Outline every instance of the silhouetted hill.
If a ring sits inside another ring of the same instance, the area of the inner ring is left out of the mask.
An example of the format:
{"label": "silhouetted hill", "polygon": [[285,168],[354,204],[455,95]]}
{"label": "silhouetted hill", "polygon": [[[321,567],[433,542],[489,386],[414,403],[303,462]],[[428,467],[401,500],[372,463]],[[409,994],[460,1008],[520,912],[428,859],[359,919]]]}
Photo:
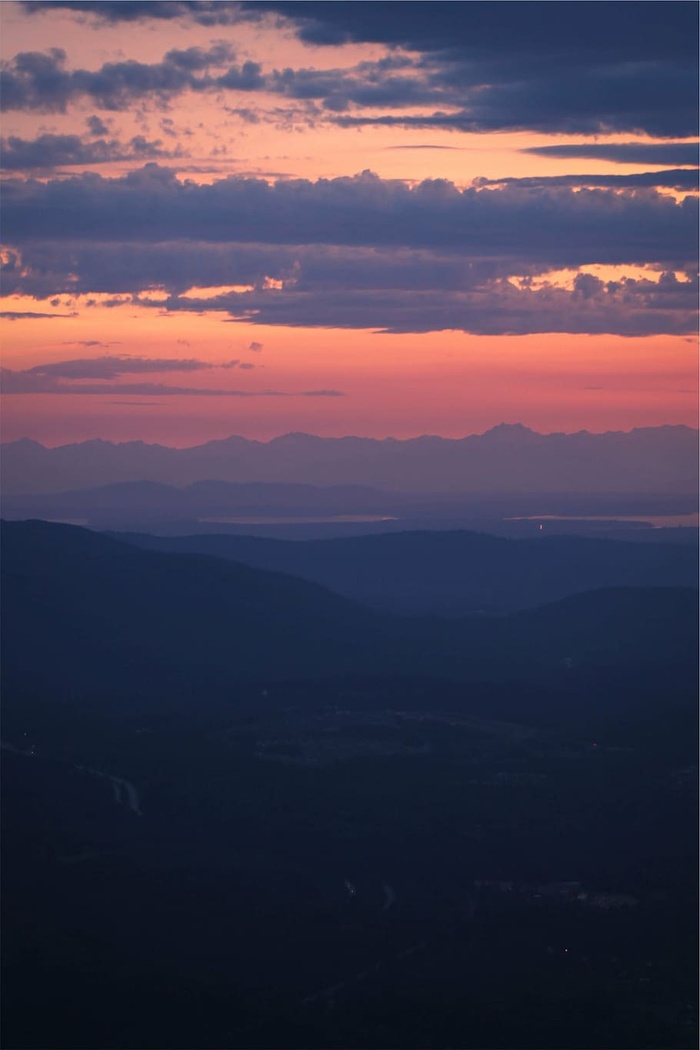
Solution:
{"label": "silhouetted hill", "polygon": [[692,669],[696,644],[697,594],[689,588],[646,588],[607,590],[576,596],[539,610],[506,617],[473,617],[457,620],[426,618],[404,619],[368,610],[307,581],[201,555],[169,554],[143,550],[79,528],[40,522],[2,523],[2,581],[4,672],[8,684],[66,695],[75,694],[164,699],[171,690],[205,698],[208,690],[224,691],[236,682],[302,680],[354,674],[393,675],[425,674],[469,680],[534,680],[563,674],[562,667],[675,660]]}
{"label": "silhouetted hill", "polygon": [[208,479],[236,482],[276,482],[327,485],[368,485],[399,492],[468,493],[516,492],[691,493],[697,492],[698,456],[697,431],[684,426],[664,426],[598,434],[586,432],[541,435],[519,424],[501,424],[482,434],[454,440],[430,435],[412,439],[325,438],[304,434],[288,434],[264,443],[236,436],[181,450],[140,442],[114,443],[97,440],[50,449],[26,439],[3,445],[3,481],[5,494],[45,493],[115,482],[148,480],[180,485]]}
{"label": "silhouetted hill", "polygon": [[256,677],[280,678],[328,673],[335,668],[351,669],[355,651],[374,642],[374,617],[365,610],[311,583],[202,556],[179,556],[141,551],[89,531],[65,525],[30,522],[2,524],[2,592],[6,673],[42,679],[47,686],[65,684],[75,688],[104,688],[109,694],[135,688],[140,693],[184,680],[190,685]]}
{"label": "silhouetted hill", "polygon": [[170,538],[120,533],[114,537],[152,550],[213,555],[268,570],[281,571],[313,581],[347,597],[375,607],[401,613],[458,615],[483,610],[503,612],[532,607],[583,591],[609,587],[694,586],[698,578],[698,551],[690,545],[638,544],[578,537],[538,537],[521,541],[462,531],[448,532],[407,532],[388,535],[298,542],[239,536],[209,535]]}

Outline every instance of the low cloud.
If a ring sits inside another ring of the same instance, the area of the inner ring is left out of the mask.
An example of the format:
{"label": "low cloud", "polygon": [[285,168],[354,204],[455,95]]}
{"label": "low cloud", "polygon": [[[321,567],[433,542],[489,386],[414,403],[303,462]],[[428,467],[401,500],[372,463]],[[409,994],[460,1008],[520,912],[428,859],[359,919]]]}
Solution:
{"label": "low cloud", "polygon": [[64,377],[51,373],[32,370],[17,371],[9,369],[0,369],[0,384],[5,395],[30,395],[37,394],[109,396],[117,395],[136,396],[191,396],[253,398],[318,397],[344,397],[343,391],[331,390],[282,391],[273,389],[255,390],[241,390],[189,387],[150,382],[129,383],[65,381]]}
{"label": "low cloud", "polygon": [[263,349],[263,344],[256,341],[252,341],[248,346],[249,351],[257,352],[261,352]]}
{"label": "low cloud", "polygon": [[68,340],[70,341],[65,341],[60,345],[81,346],[88,348],[93,348],[97,347],[102,348],[107,348],[114,345],[120,345],[120,341],[103,342],[99,340]]}
{"label": "low cloud", "polygon": [[77,312],[74,311],[68,314],[51,313],[47,312],[21,311],[0,311],[0,318],[11,321],[22,320],[53,319],[67,319],[77,317]]}
{"label": "low cloud", "polygon": [[[590,274],[578,274],[571,291],[551,284],[521,287],[504,278],[484,282],[469,292],[435,288],[423,291],[340,288],[299,291],[295,289],[241,293],[206,302],[210,309],[227,310],[234,319],[253,324],[356,329],[361,328],[396,333],[454,330],[484,335],[518,335],[546,332],[608,334],[635,337],[662,334],[684,334],[697,330],[697,281],[678,281],[673,274],[662,275],[660,282],[628,279],[605,282]],[[190,300],[173,300],[168,307],[173,310],[194,308]]]}
{"label": "low cloud", "polygon": [[655,164],[667,166],[698,166],[699,156],[699,142],[677,143],[593,143],[550,145],[523,149],[523,153],[545,157],[567,159],[583,158],[607,161],[622,164]]}
{"label": "low cloud", "polygon": [[498,185],[516,185],[522,188],[551,187],[557,186],[603,188],[624,188],[647,187],[671,188],[681,191],[693,192],[698,190],[699,173],[697,169],[672,169],[653,172],[638,173],[619,175],[599,175],[593,174],[517,177],[508,177],[500,179],[477,179],[476,184],[481,186]]}
{"label": "low cloud", "polygon": [[128,160],[140,162],[147,160],[182,157],[181,149],[169,150],[164,148],[161,140],[149,140],[138,134],[125,143],[101,138],[86,141],[76,134],[50,134],[46,133],[33,140],[28,140],[15,136],[0,139],[0,168],[7,171],[52,170],[59,167],[74,166],[86,166],[110,162]]}
{"label": "low cloud", "polygon": [[113,379],[125,374],[177,372],[190,372],[213,368],[209,362],[192,359],[186,360],[114,355],[90,359],[84,358],[37,365],[23,371],[17,375],[77,380],[84,379]]}
{"label": "low cloud", "polygon": [[462,147],[458,147],[445,145],[419,144],[413,144],[411,145],[395,145],[383,147],[384,150],[462,150]]}

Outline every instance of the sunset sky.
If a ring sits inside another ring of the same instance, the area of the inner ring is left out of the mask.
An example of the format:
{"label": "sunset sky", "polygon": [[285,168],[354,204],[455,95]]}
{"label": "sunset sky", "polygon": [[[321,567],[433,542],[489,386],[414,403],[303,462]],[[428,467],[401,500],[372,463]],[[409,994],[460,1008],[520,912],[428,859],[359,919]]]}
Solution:
{"label": "sunset sky", "polygon": [[697,17],[695,2],[251,3],[38,1],[1,3],[3,441],[29,436],[51,446],[91,438],[155,441],[180,447],[234,434],[263,440],[292,430],[338,436],[468,435],[510,421],[542,431],[621,430],[660,424],[697,424]]}

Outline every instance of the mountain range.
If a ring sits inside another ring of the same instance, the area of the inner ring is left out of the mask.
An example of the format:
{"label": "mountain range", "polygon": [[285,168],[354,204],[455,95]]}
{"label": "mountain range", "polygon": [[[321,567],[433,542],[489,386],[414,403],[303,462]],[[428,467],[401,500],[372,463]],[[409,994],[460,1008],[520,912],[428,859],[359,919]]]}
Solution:
{"label": "mountain range", "polygon": [[520,424],[501,424],[481,434],[457,439],[425,436],[404,440],[355,437],[329,438],[294,432],[263,443],[235,436],[180,450],[142,442],[113,443],[99,439],[49,449],[27,438],[2,445],[4,495],[47,493],[127,481],[151,481],[181,486],[204,480],[369,486],[404,493],[476,494],[493,493],[695,493],[698,485],[698,432],[686,426],[664,426],[598,434],[588,432],[540,434]]}
{"label": "mountain range", "polygon": [[42,522],[12,522],[2,526],[3,675],[6,687],[61,697],[79,696],[147,703],[150,698],[223,696],[240,682],[307,681],[345,675],[423,675],[470,681],[544,681],[580,669],[617,665],[629,667],[629,686],[649,664],[659,664],[690,681],[695,673],[697,591],[687,587],[632,587],[595,590],[509,616],[433,617],[404,618],[369,609],[309,581],[200,554],[175,554],[145,550],[80,528]]}

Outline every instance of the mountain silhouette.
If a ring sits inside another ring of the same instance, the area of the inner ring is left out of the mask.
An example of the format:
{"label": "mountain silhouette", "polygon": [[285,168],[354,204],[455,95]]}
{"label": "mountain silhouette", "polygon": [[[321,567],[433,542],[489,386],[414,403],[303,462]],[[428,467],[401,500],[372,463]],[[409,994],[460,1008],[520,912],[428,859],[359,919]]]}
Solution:
{"label": "mountain silhouette", "polygon": [[263,569],[283,572],[310,580],[352,599],[380,609],[401,613],[465,614],[481,610],[506,612],[551,602],[585,590],[610,587],[694,586],[698,578],[698,552],[693,545],[627,543],[613,540],[559,536],[517,540],[463,531],[445,532],[414,532],[301,542],[226,535],[201,535],[185,537],[161,537],[148,534],[118,534],[114,537],[151,550],[214,555]]}
{"label": "mountain silhouette", "polygon": [[156,481],[180,486],[207,479],[237,482],[275,482],[326,485],[367,485],[398,492],[466,493],[527,492],[692,493],[697,489],[698,457],[697,431],[685,426],[663,426],[597,434],[591,432],[540,434],[520,424],[501,424],[484,433],[459,439],[425,436],[404,440],[354,437],[324,438],[306,434],[288,434],[264,443],[235,436],[189,448],[175,449],[139,441],[116,444],[98,439],[49,449],[27,438],[3,445],[3,476],[5,494],[45,493],[125,481]]}
{"label": "mountain silhouette", "polygon": [[585,593],[539,609],[501,617],[474,616],[449,620],[438,617],[403,618],[373,611],[307,581],[203,555],[151,552],[73,526],[33,522],[2,523],[2,606],[4,630],[4,679],[6,686],[58,696],[111,697],[138,703],[179,694],[201,703],[213,692],[220,696],[240,682],[303,681],[346,675],[424,675],[465,680],[538,681],[565,673],[561,667],[674,662],[694,674],[697,633],[697,593],[689,588],[616,588]]}

